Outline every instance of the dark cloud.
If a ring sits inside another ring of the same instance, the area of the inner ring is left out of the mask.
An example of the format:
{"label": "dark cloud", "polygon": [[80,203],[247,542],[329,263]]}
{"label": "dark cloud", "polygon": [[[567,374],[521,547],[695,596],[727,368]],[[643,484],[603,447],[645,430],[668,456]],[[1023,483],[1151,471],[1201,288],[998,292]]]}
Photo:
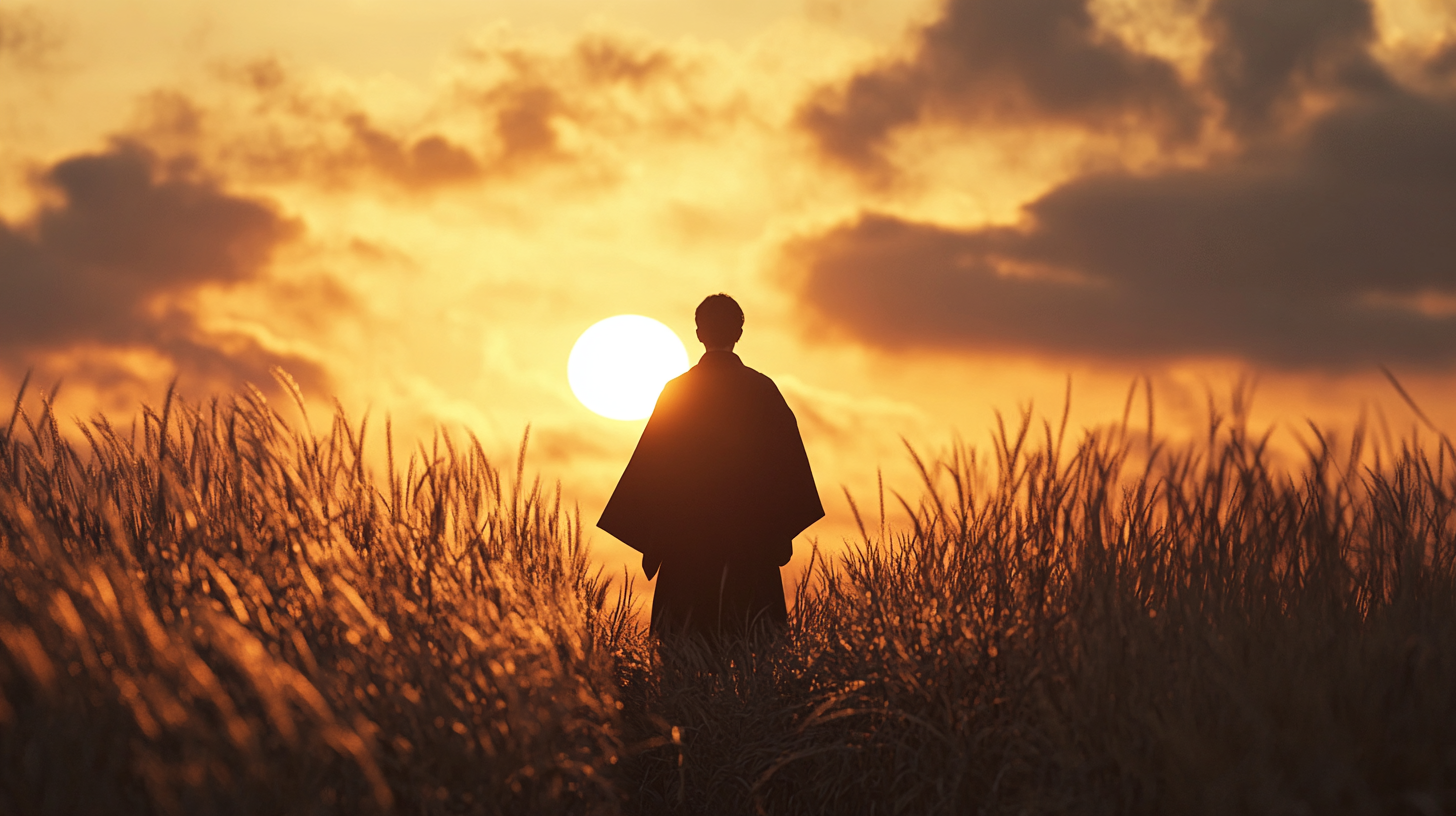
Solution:
{"label": "dark cloud", "polygon": [[1151,128],[1165,137],[1195,137],[1203,126],[1209,101],[1223,108],[1223,125],[1243,137],[1258,135],[1296,121],[1311,93],[1383,94],[1392,90],[1392,81],[1367,50],[1375,35],[1374,15],[1368,0],[1210,0],[1200,21],[1210,47],[1200,74],[1187,84],[1166,61],[1137,51],[1098,26],[1088,0],[948,0],[937,20],[918,32],[913,54],[856,74],[841,85],[821,89],[800,109],[799,120],[827,155],[865,173],[891,172],[882,150],[897,131],[928,122],[980,125],[1006,123],[1063,123],[1099,130],[1111,127]]}
{"label": "dark cloud", "polygon": [[803,107],[798,117],[828,155],[865,171],[883,167],[882,148],[894,131],[929,119],[974,123],[990,121],[1059,121],[1102,126],[1135,122],[1139,127],[1157,127],[1167,135],[1191,135],[1196,129],[1201,114],[1172,66],[1160,59],[1136,52],[1097,25],[1086,0],[949,0],[940,18],[919,32],[912,55],[860,73],[841,86],[825,89]]}
{"label": "dark cloud", "polygon": [[[190,309],[188,298],[206,287],[227,287],[255,280],[266,269],[276,249],[296,236],[300,228],[266,203],[229,194],[184,163],[165,164],[136,144],[117,143],[105,152],[74,156],[54,164],[43,177],[59,198],[24,224],[0,223],[0,350],[11,366],[99,351],[150,351],[171,359],[184,377],[268,383],[268,367],[279,364],[314,385],[322,382],[322,373],[309,361],[272,354],[247,337],[209,335]],[[86,369],[89,364],[82,358],[72,368]]]}
{"label": "dark cloud", "polygon": [[[1158,171],[1106,170],[1069,179],[1026,206],[1019,226],[957,229],[874,214],[794,243],[788,254],[804,297],[819,317],[873,344],[1115,357],[1233,356],[1279,366],[1343,367],[1376,362],[1450,364],[1456,357],[1456,92],[1402,87],[1371,55],[1376,23],[1368,0],[1211,0],[1201,13],[1209,52],[1189,92],[1221,108],[1224,145],[1201,166]],[[1083,2],[1057,0],[1023,4],[951,0],[911,60],[861,75],[846,86],[835,107],[809,107],[805,119],[829,151],[861,164],[893,128],[923,119],[935,99],[959,93],[973,105],[993,104],[1011,88],[1043,118],[1072,117],[1093,127],[1099,115],[1182,104],[1172,73],[1096,33]],[[1428,62],[1426,75],[1439,78],[1453,51],[1441,51]]]}
{"label": "dark cloud", "polygon": [[1427,72],[1433,77],[1444,78],[1456,78],[1456,39],[1444,45],[1426,65]]}
{"label": "dark cloud", "polygon": [[1027,206],[1025,224],[1015,228],[951,229],[875,215],[796,243],[788,255],[801,274],[802,296],[823,318],[870,342],[886,346],[924,346],[1098,356],[1233,355],[1276,365],[1338,367],[1374,362],[1444,364],[1456,361],[1456,317],[1442,306],[1456,300],[1456,100],[1393,92],[1344,105],[1318,119],[1278,150],[1261,149],[1205,168],[1142,176],[1117,172],[1073,179]]}
{"label": "dark cloud", "polygon": [[1374,14],[1367,0],[1213,0],[1203,21],[1212,45],[1205,66],[1206,81],[1226,106],[1226,123],[1237,132],[1250,133],[1278,123],[1282,113],[1299,102],[1308,90],[1389,91],[1390,82],[1382,68],[1369,55],[1368,48],[1375,35]]}

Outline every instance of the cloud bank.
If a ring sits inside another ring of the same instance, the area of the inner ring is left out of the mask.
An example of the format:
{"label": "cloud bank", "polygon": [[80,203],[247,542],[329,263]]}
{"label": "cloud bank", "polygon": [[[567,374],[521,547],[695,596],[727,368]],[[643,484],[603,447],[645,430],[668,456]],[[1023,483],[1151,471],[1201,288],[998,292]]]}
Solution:
{"label": "cloud bank", "polygon": [[[1213,0],[1201,19],[1209,49],[1200,72],[1188,83],[1092,30],[1085,3],[952,0],[910,60],[859,75],[841,89],[838,108],[807,107],[803,122],[824,153],[861,170],[885,158],[880,149],[896,128],[907,127],[944,97],[982,102],[1009,87],[1044,118],[1079,121],[1089,132],[1103,126],[1108,110],[1163,110],[1179,122],[1196,100],[1212,144],[1201,162],[1149,171],[1105,167],[1072,176],[1024,206],[1020,224],[959,227],[873,211],[791,243],[785,253],[799,295],[823,320],[872,345],[1120,358],[1231,356],[1274,366],[1337,369],[1378,363],[1451,364],[1456,359],[1456,87],[1444,79],[1413,87],[1398,82],[1371,54],[1375,15],[1364,0]],[[1060,74],[1056,58],[1025,66],[982,41],[1020,42],[1006,33],[1007,20],[1025,24],[1013,30],[1031,38],[1026,54],[1073,54]],[[858,87],[891,81],[907,83],[890,96],[911,105],[911,114],[889,116],[872,100],[857,107]],[[1449,47],[1428,61],[1426,76],[1446,77]],[[949,47],[946,32],[968,31]]]}
{"label": "cloud bank", "polygon": [[[598,310],[675,309],[705,289],[762,287],[761,302],[808,314],[869,346],[1116,359],[1231,357],[1277,366],[1337,369],[1377,362],[1451,364],[1456,300],[1450,223],[1456,222],[1456,42],[1428,49],[1415,69],[1386,63],[1371,6],[1363,0],[1211,0],[1182,8],[1199,47],[1153,53],[1129,31],[1104,24],[1105,3],[1088,0],[948,0],[902,50],[850,65],[846,51],[793,63],[806,48],[786,34],[740,52],[611,32],[537,38],[494,32],[464,42],[427,85],[348,76],[288,56],[219,58],[195,76],[150,89],[124,136],[96,152],[76,153],[73,142],[33,163],[45,189],[35,214],[0,222],[0,341],[10,373],[43,363],[62,373],[134,353],[152,359],[152,376],[265,381],[271,364],[369,396],[419,378],[453,404],[479,405],[483,370],[530,406],[560,407],[549,355]],[[1034,169],[984,195],[1000,223],[955,208],[977,196],[974,183],[925,171],[946,150],[1027,139]],[[782,248],[790,297],[763,286],[760,261]],[[1,22],[0,50],[39,40],[39,28]],[[830,224],[785,243],[793,224]],[[1125,138],[1138,155],[1107,154]]]}
{"label": "cloud bank", "polygon": [[58,373],[87,367],[88,351],[141,352],[158,356],[173,363],[176,372],[195,380],[269,383],[269,366],[281,365],[305,380],[322,382],[322,373],[311,361],[269,351],[247,336],[217,334],[204,327],[194,309],[191,296],[208,287],[231,288],[260,278],[278,248],[294,239],[301,228],[266,202],[230,194],[185,163],[164,164],[142,146],[120,141],[104,151],[67,157],[46,169],[42,180],[56,198],[24,223],[0,223],[0,346],[9,367],[43,365]]}
{"label": "cloud bank", "polygon": [[[13,382],[34,366],[42,383],[65,377],[69,387],[147,399],[176,374],[192,393],[236,387],[244,379],[266,387],[271,365],[284,366],[316,397],[335,393],[358,404],[395,398],[425,412],[486,427],[484,404],[498,400],[563,411],[554,391],[555,333],[576,332],[602,308],[650,309],[637,301],[605,308],[595,292],[632,302],[615,275],[639,270],[684,243],[674,217],[696,214],[694,242],[712,234],[714,212],[692,206],[688,178],[709,152],[741,118],[742,82],[706,64],[726,57],[691,44],[670,45],[617,32],[528,36],[491,29],[441,46],[453,49],[428,83],[351,76],[291,54],[218,56],[189,76],[169,76],[137,88],[131,121],[113,124],[104,148],[78,153],[70,136],[53,148],[0,153],[0,170],[37,183],[8,190],[0,230],[0,380]],[[635,236],[666,231],[667,251]],[[502,435],[518,436],[513,420],[503,422]],[[547,311],[548,327],[531,310]]]}
{"label": "cloud bank", "polygon": [[863,171],[881,170],[886,160],[882,151],[895,132],[928,121],[948,121],[972,126],[992,122],[1064,123],[1153,127],[1170,136],[1188,137],[1197,124],[1198,109],[1173,66],[1160,58],[1138,53],[1096,24],[1087,0],[950,0],[939,19],[919,32],[913,54],[858,73],[841,86],[824,88],[802,108],[799,119],[828,156]]}

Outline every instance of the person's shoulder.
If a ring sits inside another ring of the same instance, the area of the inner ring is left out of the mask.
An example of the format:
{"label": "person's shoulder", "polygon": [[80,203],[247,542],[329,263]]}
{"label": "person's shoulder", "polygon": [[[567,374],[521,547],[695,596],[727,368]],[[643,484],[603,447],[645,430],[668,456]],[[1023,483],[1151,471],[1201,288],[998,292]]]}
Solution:
{"label": "person's shoulder", "polygon": [[773,379],[767,375],[744,364],[742,368],[742,377],[754,390],[761,391],[766,394],[779,395],[779,390]]}
{"label": "person's shoulder", "polygon": [[[690,368],[685,372],[667,381],[663,386],[657,399],[657,405],[662,406],[676,402],[684,398],[694,390],[694,369]],[[654,414],[658,412],[654,409]]]}
{"label": "person's shoulder", "polygon": [[773,381],[771,377],[745,364],[741,367],[745,377],[761,384],[774,385]]}

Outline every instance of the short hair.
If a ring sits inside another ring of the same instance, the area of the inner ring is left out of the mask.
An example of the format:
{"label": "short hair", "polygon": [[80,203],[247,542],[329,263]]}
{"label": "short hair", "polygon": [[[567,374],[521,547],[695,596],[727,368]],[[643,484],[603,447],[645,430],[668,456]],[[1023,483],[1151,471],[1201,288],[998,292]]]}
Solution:
{"label": "short hair", "polygon": [[695,322],[703,339],[715,345],[734,342],[744,326],[744,314],[738,303],[727,294],[718,293],[709,296],[702,301],[695,311]]}

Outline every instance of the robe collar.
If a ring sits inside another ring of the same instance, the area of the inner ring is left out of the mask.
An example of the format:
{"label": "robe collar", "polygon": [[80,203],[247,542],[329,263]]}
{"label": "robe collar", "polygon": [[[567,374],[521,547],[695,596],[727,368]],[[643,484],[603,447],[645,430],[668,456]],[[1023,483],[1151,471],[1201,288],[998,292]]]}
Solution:
{"label": "robe collar", "polygon": [[731,351],[706,351],[700,358],[699,365],[706,367],[718,367],[741,366],[744,365],[737,354]]}

